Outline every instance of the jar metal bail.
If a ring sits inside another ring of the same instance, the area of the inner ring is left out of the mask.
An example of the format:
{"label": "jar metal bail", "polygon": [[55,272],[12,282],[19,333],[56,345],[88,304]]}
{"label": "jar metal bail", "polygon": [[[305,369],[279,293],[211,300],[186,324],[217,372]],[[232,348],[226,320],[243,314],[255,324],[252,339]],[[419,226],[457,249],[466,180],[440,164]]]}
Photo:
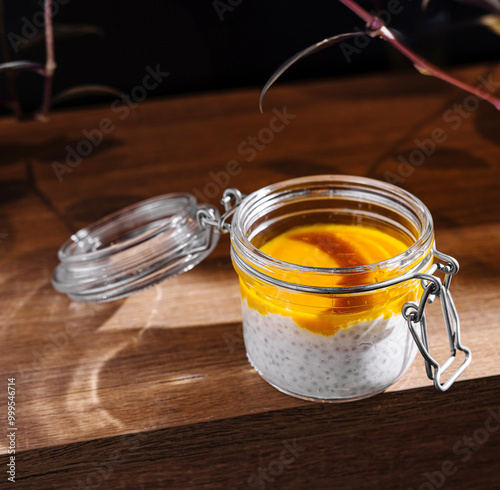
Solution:
{"label": "jar metal bail", "polygon": [[[450,387],[471,363],[472,357],[470,349],[461,343],[460,332],[460,321],[450,290],[451,279],[459,270],[458,261],[452,257],[433,249],[433,255],[446,264],[436,263],[432,271],[440,270],[446,275],[443,283],[435,275],[419,274],[419,278],[423,281],[424,290],[419,305],[413,302],[407,303],[403,306],[402,313],[407,322],[408,328],[425,362],[426,373],[429,379],[433,380],[436,389],[442,392],[447,391]],[[450,352],[448,359],[441,365],[432,357],[430,353],[425,312],[426,304],[433,302],[436,297],[440,298],[441,305],[449,342]],[[441,383],[441,376],[454,362],[457,350],[465,353],[465,359],[445,383]],[[420,325],[420,337],[417,332],[414,325]]]}
{"label": "jar metal bail", "polygon": [[197,212],[197,219],[200,225],[204,228],[208,225],[209,226],[216,229],[220,234],[228,234],[231,230],[231,225],[227,221],[233,214],[246,196],[236,188],[228,188],[224,190],[223,197],[221,200],[221,204],[223,204],[225,212],[218,218],[215,214],[213,208],[209,207],[200,207]]}

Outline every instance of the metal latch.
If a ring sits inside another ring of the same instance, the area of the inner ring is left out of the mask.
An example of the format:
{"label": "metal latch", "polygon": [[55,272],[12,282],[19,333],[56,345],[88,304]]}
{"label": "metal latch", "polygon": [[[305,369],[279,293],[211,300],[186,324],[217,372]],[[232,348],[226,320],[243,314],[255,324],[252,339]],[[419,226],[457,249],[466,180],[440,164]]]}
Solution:
{"label": "metal latch", "polygon": [[[434,250],[433,255],[446,264],[437,263],[433,266],[434,270],[439,270],[445,274],[444,282],[434,275],[424,274],[417,274],[422,281],[424,289],[419,305],[413,302],[406,303],[403,307],[402,313],[407,322],[408,327],[419,350],[425,361],[426,372],[429,379],[433,380],[436,389],[442,392],[447,390],[471,363],[472,358],[470,349],[461,343],[460,332],[460,321],[450,290],[451,278],[459,271],[459,264],[454,258]],[[436,297],[440,299],[450,347],[450,354],[447,360],[441,365],[430,355],[425,311],[426,305],[433,302]],[[441,376],[454,362],[457,350],[465,353],[465,359],[445,383],[441,383]],[[415,325],[420,325],[420,337],[417,331]]]}

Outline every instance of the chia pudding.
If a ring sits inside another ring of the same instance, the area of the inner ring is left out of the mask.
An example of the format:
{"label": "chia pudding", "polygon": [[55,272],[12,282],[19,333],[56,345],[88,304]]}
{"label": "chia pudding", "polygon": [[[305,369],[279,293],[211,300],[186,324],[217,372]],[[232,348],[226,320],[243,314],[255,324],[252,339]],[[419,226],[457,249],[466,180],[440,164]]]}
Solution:
{"label": "chia pudding", "polygon": [[246,299],[242,299],[244,341],[248,359],[256,371],[267,381],[281,391],[301,398],[336,401],[359,399],[383,391],[401,377],[414,360],[417,350],[405,321],[401,315],[396,315],[361,321],[344,329],[340,329],[332,336],[321,335],[298,326],[292,317],[274,313],[263,314],[248,306]]}

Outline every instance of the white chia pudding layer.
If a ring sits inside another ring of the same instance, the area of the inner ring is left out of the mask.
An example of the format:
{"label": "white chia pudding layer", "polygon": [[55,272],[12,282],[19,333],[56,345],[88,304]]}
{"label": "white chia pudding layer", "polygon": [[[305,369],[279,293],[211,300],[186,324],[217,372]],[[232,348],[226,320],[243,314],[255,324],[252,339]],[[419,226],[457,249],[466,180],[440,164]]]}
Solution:
{"label": "white chia pudding layer", "polygon": [[326,336],[314,333],[297,325],[292,317],[271,313],[264,315],[249,307],[245,299],[242,302],[244,339],[248,359],[256,371],[267,381],[277,388],[291,395],[325,401],[337,401],[362,398],[381,392],[395,382],[409,368],[415,357],[417,349],[402,315],[395,315],[386,319],[382,317],[369,321],[362,321],[345,329],[341,329],[332,336]]}

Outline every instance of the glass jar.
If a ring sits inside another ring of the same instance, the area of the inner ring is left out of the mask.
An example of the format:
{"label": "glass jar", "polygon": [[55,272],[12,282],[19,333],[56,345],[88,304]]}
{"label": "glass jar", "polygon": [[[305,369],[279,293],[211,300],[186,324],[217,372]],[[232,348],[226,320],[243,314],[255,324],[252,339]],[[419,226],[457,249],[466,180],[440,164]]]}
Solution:
{"label": "glass jar", "polygon": [[[436,251],[432,218],[424,204],[411,194],[393,185],[366,178],[328,175],[295,179],[268,186],[246,196],[234,189],[227,189],[222,200],[226,212],[221,216],[213,206],[198,206],[192,196],[181,194],[161,196],[120,211],[75,234],[59,251],[61,262],[54,274],[53,285],[77,300],[107,301],[128,295],[193,267],[212,251],[220,233],[231,233],[231,259],[240,281],[244,340],[249,362],[267,382],[287,394],[314,401],[341,401],[359,399],[381,392],[398,380],[409,368],[419,349],[424,358],[427,374],[439,391],[446,391],[471,362],[470,350],[461,344],[459,319],[449,291],[451,277],[459,270],[456,260]],[[404,252],[385,261],[362,266],[328,269],[315,267],[313,255],[308,265],[298,265],[278,260],[262,252],[259,247],[274,237],[297,225],[332,223],[375,228],[408,244]],[[450,357],[441,365],[430,355],[425,318],[425,305],[440,297],[450,345]],[[440,381],[442,373],[453,363],[457,350],[465,353],[465,360],[444,384]],[[438,269],[445,275],[443,281],[432,274]]]}

